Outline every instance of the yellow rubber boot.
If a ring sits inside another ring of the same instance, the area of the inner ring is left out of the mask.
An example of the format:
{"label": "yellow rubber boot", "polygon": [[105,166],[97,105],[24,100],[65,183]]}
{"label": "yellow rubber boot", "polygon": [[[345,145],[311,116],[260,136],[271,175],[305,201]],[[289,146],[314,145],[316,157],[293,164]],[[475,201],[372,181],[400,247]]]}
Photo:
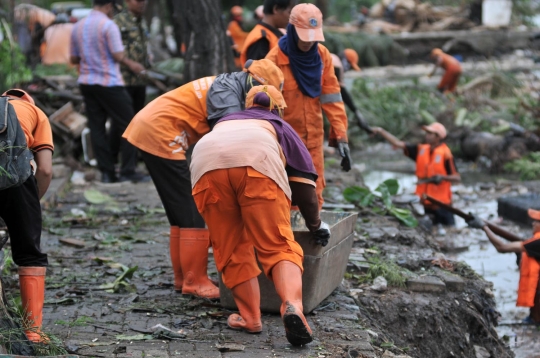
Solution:
{"label": "yellow rubber boot", "polygon": [[46,267],[19,267],[18,271],[19,275],[20,289],[22,305],[25,311],[26,319],[29,325],[30,330],[25,330],[28,339],[34,342],[44,342],[40,334],[42,323],[42,313],[44,302]]}
{"label": "yellow rubber boot", "polygon": [[182,289],[182,294],[189,294],[204,298],[212,299],[216,299],[220,297],[219,288],[214,285],[207,275],[209,239],[209,233],[208,229],[196,228],[180,228],[180,260],[184,279]]}
{"label": "yellow rubber boot", "polygon": [[240,314],[233,314],[228,317],[227,323],[230,328],[235,329],[241,329],[251,333],[259,333],[262,331],[262,327],[260,305],[260,291],[258,279],[255,277],[236,286],[232,290],[233,296],[236,304],[239,310]]}

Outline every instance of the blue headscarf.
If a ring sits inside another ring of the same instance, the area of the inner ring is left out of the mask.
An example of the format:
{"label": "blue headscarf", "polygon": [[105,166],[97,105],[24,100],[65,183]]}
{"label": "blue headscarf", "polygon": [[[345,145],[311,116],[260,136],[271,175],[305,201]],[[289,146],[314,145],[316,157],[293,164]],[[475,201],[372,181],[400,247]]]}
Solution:
{"label": "blue headscarf", "polygon": [[289,23],[287,27],[287,34],[281,37],[278,44],[282,52],[289,57],[290,65],[294,77],[300,89],[303,94],[312,98],[319,97],[321,94],[322,61],[318,49],[318,42],[315,43],[308,52],[301,51],[297,46],[299,38],[294,26]]}

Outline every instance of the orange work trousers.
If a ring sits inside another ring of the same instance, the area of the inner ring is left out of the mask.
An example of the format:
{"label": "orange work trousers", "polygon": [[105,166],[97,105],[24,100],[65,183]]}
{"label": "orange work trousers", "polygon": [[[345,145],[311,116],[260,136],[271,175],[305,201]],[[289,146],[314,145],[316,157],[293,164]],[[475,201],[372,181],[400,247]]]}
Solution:
{"label": "orange work trousers", "polygon": [[271,280],[271,270],[280,261],[291,261],[303,269],[303,249],[294,239],[290,221],[290,200],[274,181],[250,167],[233,168],[213,170],[204,174],[195,185],[192,192],[197,207],[208,226],[217,270],[222,273],[222,279],[227,288],[232,288],[243,282],[258,276],[261,272],[257,263],[254,249],[266,276]]}
{"label": "orange work trousers", "polygon": [[437,88],[445,93],[452,93],[456,91],[457,86],[461,73],[461,69],[458,69],[448,68],[444,74]]}
{"label": "orange work trousers", "polygon": [[319,206],[319,211],[321,210],[324,202],[323,195],[323,191],[326,185],[324,174],[324,158],[323,145],[317,147],[309,149],[308,150],[310,154],[316,171],[318,175],[318,178],[316,182],[316,192],[318,200]]}

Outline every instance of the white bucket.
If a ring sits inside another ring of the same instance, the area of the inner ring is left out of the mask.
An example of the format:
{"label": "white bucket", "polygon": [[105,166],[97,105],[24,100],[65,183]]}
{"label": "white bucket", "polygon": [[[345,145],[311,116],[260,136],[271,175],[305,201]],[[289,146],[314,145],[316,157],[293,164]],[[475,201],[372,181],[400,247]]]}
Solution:
{"label": "white bucket", "polygon": [[495,27],[502,26],[507,26],[510,24],[512,9],[512,0],[483,0],[482,7],[482,24],[485,26],[491,26]]}

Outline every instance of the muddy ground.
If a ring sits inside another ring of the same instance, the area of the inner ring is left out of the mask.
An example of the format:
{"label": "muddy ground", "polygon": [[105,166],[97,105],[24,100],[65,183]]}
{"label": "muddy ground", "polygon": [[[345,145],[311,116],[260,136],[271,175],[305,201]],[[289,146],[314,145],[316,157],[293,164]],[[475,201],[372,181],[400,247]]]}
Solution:
{"label": "muddy ground", "polygon": [[[231,312],[221,308],[218,303],[176,294],[172,287],[172,274],[168,254],[168,225],[153,184],[123,184],[103,185],[96,182],[71,181],[61,178],[62,168],[57,166],[57,175],[44,212],[43,248],[49,255],[43,329],[58,338],[69,353],[93,357],[276,357],[511,357],[515,356],[495,330],[499,316],[490,284],[465,265],[446,260],[434,236],[422,228],[408,229],[392,218],[361,210],[346,276],[339,288],[307,317],[316,338],[310,345],[300,348],[291,347],[286,341],[279,316],[266,313],[263,318],[264,330],[261,335],[250,335],[227,329],[226,318]],[[344,176],[337,168],[335,159],[328,163],[328,198],[339,202],[341,189],[362,182],[362,165]],[[373,289],[371,280],[367,276],[375,263],[396,262],[391,268],[410,282],[381,291]],[[16,267],[3,270],[9,296],[18,296]],[[216,279],[217,274],[211,259],[209,273]],[[92,178],[93,170],[88,169],[87,178]]]}

